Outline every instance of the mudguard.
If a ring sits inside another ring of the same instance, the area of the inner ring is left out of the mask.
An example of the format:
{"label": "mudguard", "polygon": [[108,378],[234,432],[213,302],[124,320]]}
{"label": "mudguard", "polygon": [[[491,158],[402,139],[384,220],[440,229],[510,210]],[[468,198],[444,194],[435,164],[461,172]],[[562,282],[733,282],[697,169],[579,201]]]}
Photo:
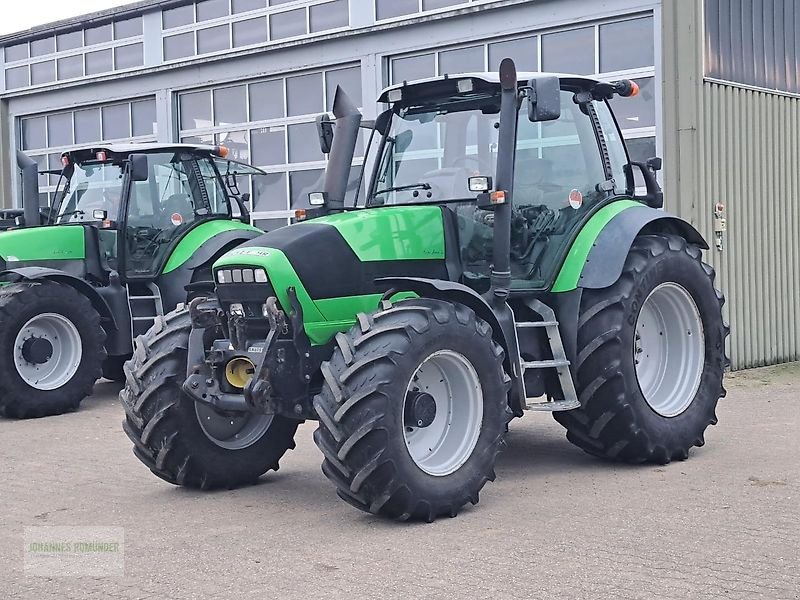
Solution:
{"label": "mudguard", "polygon": [[190,258],[178,267],[161,275],[156,282],[161,292],[165,310],[171,310],[178,304],[187,301],[187,291],[186,287],[195,282],[195,273],[205,266],[210,267],[213,262],[224,253],[247,241],[264,234],[260,230],[234,229],[217,234],[203,242],[201,246],[195,250]]}
{"label": "mudguard", "polygon": [[23,267],[7,270],[0,273],[0,280],[15,282],[24,281],[49,281],[73,287],[80,293],[88,298],[108,326],[107,328],[115,331],[119,329],[117,321],[113,312],[104,298],[99,294],[95,288],[84,280],[59,270],[42,267]]}
{"label": "mudguard", "polygon": [[602,289],[610,286],[618,280],[622,273],[626,259],[636,237],[644,233],[669,233],[681,236],[688,242],[706,250],[710,247],[700,233],[688,222],[659,210],[640,205],[635,205],[620,212],[608,222],[594,239],[582,239],[584,231],[579,236],[570,252],[568,263],[564,264],[552,291],[558,293],[568,292],[578,288],[587,289]]}

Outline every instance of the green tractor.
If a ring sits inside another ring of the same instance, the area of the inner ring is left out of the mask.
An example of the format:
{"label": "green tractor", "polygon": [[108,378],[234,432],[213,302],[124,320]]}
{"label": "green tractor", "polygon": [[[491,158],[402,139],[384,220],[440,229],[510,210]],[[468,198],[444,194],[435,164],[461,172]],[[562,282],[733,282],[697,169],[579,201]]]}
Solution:
{"label": "green tractor", "polygon": [[263,233],[248,224],[247,197],[238,192],[237,175],[261,174],[259,170],[227,159],[226,147],[147,144],[102,146],[70,151],[62,155],[63,166],[52,209],[39,209],[37,163],[20,153],[17,161],[22,170],[24,214],[8,212],[0,236],[0,416],[24,418],[58,414],[75,409],[100,377],[123,381],[122,364],[131,356],[134,338],[146,332],[159,317],[213,284],[211,265],[228,250]]}
{"label": "green tractor", "polygon": [[[519,75],[508,58],[496,74],[455,75],[393,86],[379,98],[391,107],[368,125],[340,89],[333,109],[337,121],[319,120],[321,144],[331,151],[324,192],[311,195],[304,221],[247,242],[214,263],[216,292],[162,318],[137,343],[121,396],[127,416],[123,427],[134,443],[134,454],[157,476],[173,484],[206,489],[247,485],[278,465],[302,420],[319,421],[314,439],[324,456],[322,468],[343,500],[362,510],[400,520],[455,516],[492,479],[509,421],[529,411],[550,411],[567,430],[568,440],[595,456],[624,461],[666,463],[687,458],[692,447],[702,445],[724,385],[726,327],[712,269],[700,257],[707,245],[693,226],[660,210],[663,198],[655,175],[660,163],[632,164],[608,102],[614,95],[632,96],[638,89],[631,81],[608,83],[581,76]],[[360,126],[372,127],[375,153],[363,207],[344,209],[346,180]],[[647,188],[637,195],[636,174]]]}

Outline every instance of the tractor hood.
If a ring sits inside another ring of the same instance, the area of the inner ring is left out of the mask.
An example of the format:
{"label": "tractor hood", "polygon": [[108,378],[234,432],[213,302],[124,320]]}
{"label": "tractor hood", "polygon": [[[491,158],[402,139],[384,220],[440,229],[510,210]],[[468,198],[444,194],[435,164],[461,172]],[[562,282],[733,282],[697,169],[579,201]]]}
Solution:
{"label": "tractor hood", "polygon": [[[386,287],[375,282],[379,278],[399,276],[447,279],[458,275],[448,273],[459,265],[458,250],[446,255],[445,231],[453,225],[441,206],[404,206],[367,209],[332,215],[282,228],[256,238],[229,252],[215,263],[214,268],[219,282],[219,270],[260,267],[267,271],[268,282],[285,311],[292,310],[287,290],[294,288],[303,309],[307,332],[315,343],[323,342],[329,331],[341,330],[341,323],[354,322],[356,312],[375,310]],[[216,286],[221,299],[233,301],[242,294],[236,288],[266,285],[239,281],[240,285],[233,281]]]}
{"label": "tractor hood", "polygon": [[30,263],[34,262],[45,267],[50,261],[81,260],[85,259],[85,238],[84,227],[79,225],[57,225],[59,226],[39,227],[0,232],[0,259],[4,266],[12,266],[16,263]]}

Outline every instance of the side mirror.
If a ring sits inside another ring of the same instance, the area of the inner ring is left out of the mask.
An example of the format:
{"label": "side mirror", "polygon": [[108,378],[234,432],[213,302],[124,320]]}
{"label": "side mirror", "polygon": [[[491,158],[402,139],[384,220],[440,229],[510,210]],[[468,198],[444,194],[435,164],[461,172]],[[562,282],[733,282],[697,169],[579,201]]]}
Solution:
{"label": "side mirror", "polygon": [[[632,162],[624,167],[627,179],[628,194],[653,208],[659,209],[663,208],[664,202],[663,192],[657,179],[656,174],[663,166],[661,158],[651,158],[646,163],[636,162]],[[638,169],[641,173],[643,179],[647,190],[646,195],[642,197],[635,197],[636,182],[634,169]]]}
{"label": "side mirror", "polygon": [[131,154],[129,157],[130,170],[132,182],[141,182],[148,181],[149,177],[149,167],[147,154]]}
{"label": "side mirror", "polygon": [[551,121],[559,119],[561,115],[561,91],[559,78],[554,76],[549,76],[531,79],[528,84],[529,89],[528,98],[528,117],[531,122],[540,122]]}
{"label": "side mirror", "polygon": [[324,114],[317,117],[316,121],[316,125],[319,138],[320,148],[323,154],[330,154],[332,148],[334,135],[334,120],[332,120],[328,114]]}
{"label": "side mirror", "polygon": [[251,199],[251,194],[248,192],[241,194],[241,199],[245,206],[250,207]]}

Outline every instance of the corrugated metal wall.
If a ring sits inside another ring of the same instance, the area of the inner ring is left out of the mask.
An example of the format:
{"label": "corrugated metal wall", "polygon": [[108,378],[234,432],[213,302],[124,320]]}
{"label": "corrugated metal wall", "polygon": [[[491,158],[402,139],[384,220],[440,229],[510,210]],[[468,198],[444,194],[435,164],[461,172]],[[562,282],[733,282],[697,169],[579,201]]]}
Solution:
{"label": "corrugated metal wall", "polygon": [[726,312],[732,328],[730,351],[734,370],[800,359],[800,96],[705,80],[704,52],[706,41],[703,3],[680,0],[662,0],[663,48],[662,76],[664,95],[663,131],[667,209],[691,221],[713,246],[713,213],[716,202],[726,203],[728,226],[722,253],[713,248],[706,257],[719,272],[718,284],[728,297]]}
{"label": "corrugated metal wall", "polygon": [[728,85],[706,82],[703,87],[703,150],[701,176],[703,183],[699,205],[705,207],[707,216],[716,200],[727,205],[729,231],[725,235],[723,252],[712,251],[729,299],[729,315],[732,326],[731,353],[735,369],[800,360],[800,192],[800,99]]}

